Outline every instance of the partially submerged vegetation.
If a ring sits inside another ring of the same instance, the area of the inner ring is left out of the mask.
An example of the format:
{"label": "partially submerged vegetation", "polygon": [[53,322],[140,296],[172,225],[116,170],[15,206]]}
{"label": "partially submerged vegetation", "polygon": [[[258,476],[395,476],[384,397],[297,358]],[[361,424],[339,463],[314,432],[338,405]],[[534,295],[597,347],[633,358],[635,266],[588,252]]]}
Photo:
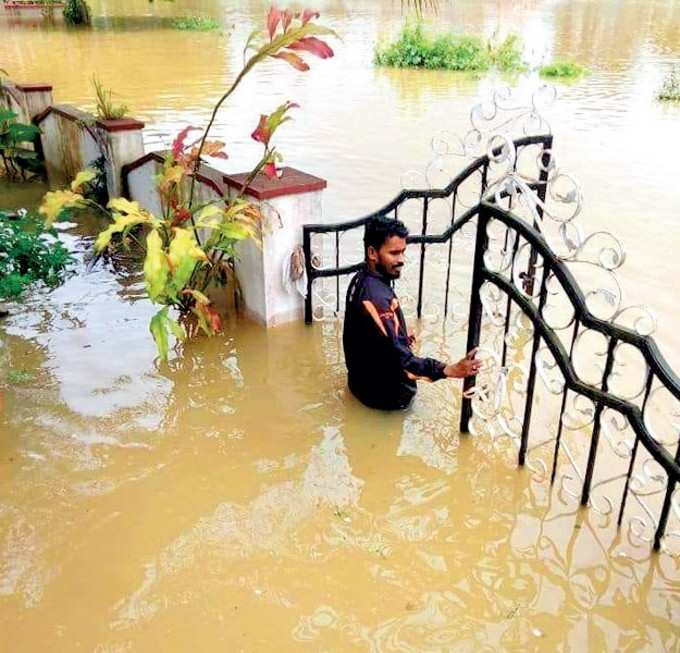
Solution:
{"label": "partially submerged vegetation", "polygon": [[674,66],[665,78],[661,87],[656,98],[661,101],[667,101],[680,102],[680,70]]}
{"label": "partially submerged vegetation", "polygon": [[172,27],[179,30],[194,31],[210,31],[219,29],[220,24],[212,18],[198,15],[178,17],[172,21]]}
{"label": "partially submerged vegetation", "polygon": [[577,63],[568,61],[556,61],[544,66],[539,69],[539,74],[544,77],[562,79],[576,79],[589,74],[591,70]]}
{"label": "partially submerged vegetation", "polygon": [[45,227],[42,217],[30,213],[18,215],[0,211],[0,299],[15,299],[21,296],[28,287],[36,283],[41,282],[49,286],[54,286],[60,283],[72,259],[71,255],[57,237],[57,233],[54,229]]}
{"label": "partially submerged vegetation", "polygon": [[520,42],[517,36],[511,34],[498,46],[489,41],[485,43],[479,37],[466,35],[446,34],[436,36],[428,35],[421,22],[414,25],[407,23],[402,29],[396,41],[385,46],[376,46],[373,63],[382,66],[405,68],[419,68],[477,72],[485,71],[494,68],[506,72],[511,72],[523,69]]}
{"label": "partially submerged vegetation", "polygon": [[[261,246],[263,217],[260,204],[247,199],[246,189],[260,173],[273,180],[284,175],[278,166],[283,158],[273,141],[274,134],[282,124],[292,119],[289,113],[297,104],[287,101],[268,114],[261,114],[250,137],[263,146],[262,156],[237,192],[205,202],[194,192],[202,157],[228,158],[225,143],[208,139],[219,109],[234,92],[248,73],[256,66],[271,59],[281,60],[302,73],[310,69],[302,54],[309,54],[324,60],[334,56],[332,48],[319,37],[336,35],[332,30],[314,22],[320,13],[309,9],[296,13],[271,7],[266,16],[265,30],[252,32],[246,44],[245,52],[250,54],[243,67],[214,106],[206,129],[187,126],[177,135],[156,179],[161,212],[152,213],[137,202],[121,197],[111,198],[104,207],[87,194],[97,175],[93,169],[81,170],[68,188],[47,192],[39,209],[47,227],[69,215],[70,210],[88,208],[107,218],[108,226],[99,233],[93,245],[97,254],[135,248],[144,258],[143,272],[148,298],[160,308],[149,324],[161,360],[167,360],[171,336],[179,342],[201,330],[209,336],[221,330],[221,317],[207,292],[229,283],[232,278],[237,244],[247,238]],[[110,103],[110,95],[103,93],[104,104]]]}
{"label": "partially submerged vegetation", "polygon": [[65,23],[71,25],[91,25],[91,14],[89,6],[85,0],[66,0],[66,1],[63,11],[63,15]]}
{"label": "partially submerged vegetation", "polygon": [[34,125],[17,122],[18,115],[9,109],[0,107],[0,172],[10,179],[26,178],[34,174],[41,175],[43,171],[43,166],[34,148],[34,142],[41,131]]}
{"label": "partially submerged vegetation", "polygon": [[125,117],[128,111],[127,105],[116,105],[113,101],[113,94],[111,90],[104,88],[103,83],[94,75],[92,81],[95,90],[96,98],[96,114],[98,119],[105,120],[116,120]]}

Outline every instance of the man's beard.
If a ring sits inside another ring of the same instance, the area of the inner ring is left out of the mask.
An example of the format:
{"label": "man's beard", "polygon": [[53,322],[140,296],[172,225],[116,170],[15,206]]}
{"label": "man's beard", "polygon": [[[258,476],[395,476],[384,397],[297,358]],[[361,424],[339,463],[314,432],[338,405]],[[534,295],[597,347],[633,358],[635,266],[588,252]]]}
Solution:
{"label": "man's beard", "polygon": [[403,265],[397,266],[393,266],[389,271],[387,267],[380,263],[376,263],[376,269],[381,275],[386,277],[392,280],[399,279]]}

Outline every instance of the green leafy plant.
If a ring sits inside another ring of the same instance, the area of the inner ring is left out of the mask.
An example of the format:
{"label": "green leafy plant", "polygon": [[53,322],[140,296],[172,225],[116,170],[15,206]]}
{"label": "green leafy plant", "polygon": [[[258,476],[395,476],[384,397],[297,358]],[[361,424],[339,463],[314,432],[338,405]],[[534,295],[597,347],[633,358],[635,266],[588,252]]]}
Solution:
{"label": "green leafy plant", "polygon": [[575,79],[589,74],[590,73],[589,69],[575,62],[563,61],[559,61],[543,66],[539,70],[539,74],[544,77],[552,78]]}
{"label": "green leafy plant", "polygon": [[17,121],[17,114],[8,109],[0,108],[0,159],[6,176],[13,179],[19,177],[26,178],[26,174],[42,174],[43,166],[35,150],[25,146],[33,143],[40,132],[37,126],[24,124]]}
{"label": "green leafy plant", "polygon": [[515,72],[523,69],[521,42],[517,35],[510,34],[496,47],[490,40],[487,44],[487,49],[490,62],[492,67],[505,72]]}
{"label": "green leafy plant", "polygon": [[194,16],[185,16],[177,18],[172,21],[172,27],[179,30],[192,31],[210,31],[219,29],[220,25],[217,21],[209,17],[193,15]]}
{"label": "green leafy plant", "polygon": [[[154,215],[135,202],[122,198],[112,198],[104,208],[86,195],[86,189],[96,176],[93,170],[81,171],[69,188],[46,193],[39,210],[49,228],[68,209],[91,207],[107,217],[110,225],[97,236],[95,247],[96,252],[113,251],[120,247],[137,248],[144,257],[143,271],[148,297],[161,308],[152,318],[149,327],[162,360],[167,360],[170,336],[182,340],[198,331],[211,335],[221,330],[221,318],[206,293],[211,287],[223,285],[232,275],[236,243],[248,239],[260,242],[262,218],[259,205],[246,199],[245,190],[260,173],[274,180],[281,175],[278,164],[283,158],[271,141],[280,125],[290,120],[289,112],[298,106],[291,102],[285,102],[268,115],[262,115],[250,137],[264,147],[260,159],[237,192],[218,201],[203,203],[195,202],[195,184],[203,156],[227,159],[225,144],[208,138],[218,110],[255,66],[269,59],[282,60],[301,72],[310,69],[301,54],[308,53],[323,59],[333,57],[333,51],[319,36],[334,35],[334,31],[312,22],[320,14],[309,9],[296,13],[271,7],[267,14],[265,32],[256,29],[247,39],[244,50],[245,62],[242,69],[215,105],[205,131],[188,126],[178,134],[165,158],[156,182],[161,200],[161,215]],[[177,320],[170,313],[171,309],[179,315]],[[192,140],[191,134],[201,134]]]}
{"label": "green leafy plant", "polygon": [[72,256],[58,239],[56,231],[45,226],[41,217],[30,213],[18,217],[0,211],[0,299],[16,299],[32,284],[42,282],[49,286],[56,286],[61,282],[68,266],[72,260]]}
{"label": "green leafy plant", "polygon": [[25,384],[30,382],[34,379],[34,375],[30,372],[25,370],[17,369],[12,369],[7,372],[6,378],[7,382],[11,385],[20,385]]}
{"label": "green leafy plant", "polygon": [[104,88],[103,83],[94,75],[91,80],[95,90],[96,98],[96,112],[97,118],[104,120],[115,120],[123,118],[127,113],[129,108],[125,105],[115,105],[112,98],[113,94],[111,90]]}
{"label": "green leafy plant", "polygon": [[66,0],[63,11],[64,22],[69,25],[91,25],[91,16],[89,6],[85,0]]}
{"label": "green leafy plant", "polygon": [[680,70],[674,66],[664,79],[662,86],[657,95],[657,99],[661,101],[667,101],[680,102]]}
{"label": "green leafy plant", "polygon": [[426,33],[423,24],[419,22],[412,24],[407,22],[401,31],[396,41],[385,46],[377,46],[374,53],[374,63],[381,66],[405,68],[419,68],[477,72],[487,70],[493,67],[506,72],[516,71],[522,69],[520,44],[519,39],[513,35],[507,37],[500,45],[496,46],[490,42],[485,44],[477,37],[472,36],[447,34],[433,37]]}

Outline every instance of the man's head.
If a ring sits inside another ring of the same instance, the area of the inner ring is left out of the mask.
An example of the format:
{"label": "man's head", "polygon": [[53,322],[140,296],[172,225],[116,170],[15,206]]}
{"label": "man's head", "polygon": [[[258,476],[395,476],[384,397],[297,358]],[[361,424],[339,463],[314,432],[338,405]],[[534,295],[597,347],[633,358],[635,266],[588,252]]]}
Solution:
{"label": "man's head", "polygon": [[404,261],[406,246],[406,238],[409,232],[406,226],[401,221],[381,216],[371,219],[366,225],[364,239],[366,263],[371,271],[376,271],[390,279],[396,279],[400,276]]}

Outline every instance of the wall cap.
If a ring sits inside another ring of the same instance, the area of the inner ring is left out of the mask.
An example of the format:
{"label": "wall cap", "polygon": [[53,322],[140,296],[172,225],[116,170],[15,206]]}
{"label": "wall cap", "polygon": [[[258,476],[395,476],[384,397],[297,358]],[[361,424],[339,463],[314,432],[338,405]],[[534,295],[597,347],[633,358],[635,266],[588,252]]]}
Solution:
{"label": "wall cap", "polygon": [[133,131],[143,129],[145,125],[141,121],[131,118],[123,118],[119,119],[97,119],[96,122],[98,127],[108,132]]}
{"label": "wall cap", "polygon": [[14,86],[19,90],[25,93],[38,92],[43,92],[52,91],[54,87],[50,84],[42,83],[28,83],[30,84],[15,83]]}
{"label": "wall cap", "polygon": [[[311,192],[321,190],[327,187],[327,181],[323,179],[290,167],[285,167],[280,170],[281,178],[271,179],[262,173],[258,174],[248,187],[246,193],[259,200],[271,199],[277,197]],[[231,188],[240,189],[250,173],[240,173],[223,176],[224,183]]]}

